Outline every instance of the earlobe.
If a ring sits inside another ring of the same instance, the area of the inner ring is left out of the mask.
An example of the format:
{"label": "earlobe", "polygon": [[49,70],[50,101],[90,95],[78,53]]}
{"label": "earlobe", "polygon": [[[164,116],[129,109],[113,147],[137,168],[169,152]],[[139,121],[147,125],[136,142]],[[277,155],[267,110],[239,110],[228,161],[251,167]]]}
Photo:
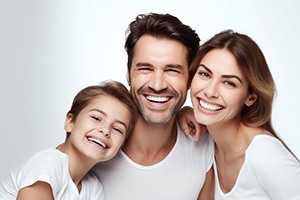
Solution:
{"label": "earlobe", "polygon": [[255,102],[257,98],[257,95],[253,93],[254,94],[249,95],[245,102],[245,105],[248,106],[252,106]]}

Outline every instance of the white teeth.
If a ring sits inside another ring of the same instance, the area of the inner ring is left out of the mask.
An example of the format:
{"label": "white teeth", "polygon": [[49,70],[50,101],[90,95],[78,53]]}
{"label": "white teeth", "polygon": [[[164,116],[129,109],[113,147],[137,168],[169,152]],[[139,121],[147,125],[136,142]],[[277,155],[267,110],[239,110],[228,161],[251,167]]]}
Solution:
{"label": "white teeth", "polygon": [[215,105],[209,104],[201,100],[200,99],[199,103],[201,106],[202,107],[208,110],[214,111],[222,109],[222,107],[221,106],[217,106]]}
{"label": "white teeth", "polygon": [[147,96],[146,98],[151,101],[158,102],[165,102],[169,100],[171,98],[167,97],[161,97],[151,96]]}
{"label": "white teeth", "polygon": [[104,148],[106,148],[106,145],[101,141],[96,138],[90,137],[89,136],[88,140],[96,143]]}

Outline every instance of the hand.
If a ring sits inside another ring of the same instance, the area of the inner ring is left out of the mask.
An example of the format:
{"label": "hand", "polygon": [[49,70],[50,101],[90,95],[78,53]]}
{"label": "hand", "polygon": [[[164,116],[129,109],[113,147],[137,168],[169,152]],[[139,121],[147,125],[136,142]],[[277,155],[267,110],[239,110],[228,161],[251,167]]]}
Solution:
{"label": "hand", "polygon": [[191,107],[187,106],[185,106],[180,109],[177,115],[177,119],[179,123],[180,127],[181,127],[185,134],[192,138],[194,141],[198,141],[202,135],[204,135],[207,131],[207,130],[205,126],[200,124],[195,120],[193,110]]}

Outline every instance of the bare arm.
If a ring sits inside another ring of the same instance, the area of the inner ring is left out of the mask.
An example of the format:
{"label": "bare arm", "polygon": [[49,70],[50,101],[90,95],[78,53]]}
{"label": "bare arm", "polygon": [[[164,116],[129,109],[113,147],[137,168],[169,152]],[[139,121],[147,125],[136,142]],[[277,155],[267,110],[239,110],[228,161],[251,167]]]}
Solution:
{"label": "bare arm", "polygon": [[177,115],[177,119],[179,123],[180,126],[186,135],[190,136],[194,141],[198,141],[202,135],[206,133],[207,131],[206,127],[205,126],[200,124],[195,120],[193,110],[191,107],[187,106],[185,106],[180,109]]}
{"label": "bare arm", "polygon": [[47,200],[54,200],[53,193],[52,195],[52,190],[51,186],[47,183],[46,182],[38,181],[32,185],[21,189],[18,193],[17,200],[42,200],[40,199]]}
{"label": "bare arm", "polygon": [[214,200],[214,188],[215,190],[214,183],[214,176],[213,167],[211,167],[211,169],[206,173],[206,177],[205,182],[202,188],[198,197],[198,200]]}

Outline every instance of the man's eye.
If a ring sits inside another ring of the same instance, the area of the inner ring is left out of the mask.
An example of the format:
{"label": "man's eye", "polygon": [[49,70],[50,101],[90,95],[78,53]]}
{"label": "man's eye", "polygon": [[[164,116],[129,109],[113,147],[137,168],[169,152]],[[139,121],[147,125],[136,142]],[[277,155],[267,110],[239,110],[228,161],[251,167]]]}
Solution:
{"label": "man's eye", "polygon": [[175,69],[170,69],[166,70],[166,71],[174,73],[180,73],[180,71]]}
{"label": "man's eye", "polygon": [[151,71],[151,68],[147,67],[141,67],[137,70],[142,71]]}

